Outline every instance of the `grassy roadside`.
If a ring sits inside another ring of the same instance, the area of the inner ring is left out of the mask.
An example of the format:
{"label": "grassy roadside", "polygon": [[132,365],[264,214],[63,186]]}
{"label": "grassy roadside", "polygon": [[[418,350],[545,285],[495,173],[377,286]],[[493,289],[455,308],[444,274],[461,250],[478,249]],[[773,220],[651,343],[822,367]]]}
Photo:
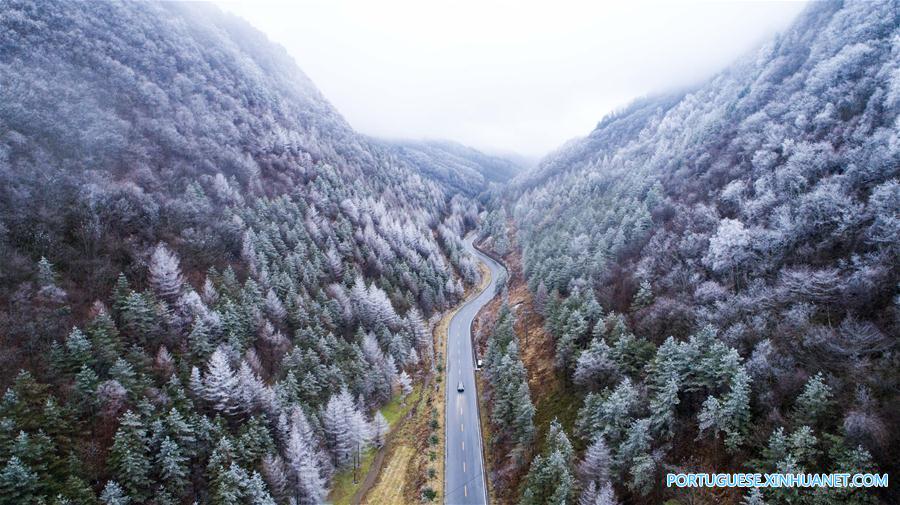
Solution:
{"label": "grassy roadside", "polygon": [[328,502],[334,505],[348,505],[352,502],[352,498],[358,489],[371,466],[377,451],[374,447],[371,447],[363,453],[360,469],[358,471],[358,482],[354,483],[353,478],[354,473],[352,468],[345,469],[337,473],[332,480],[332,489],[328,497]]}

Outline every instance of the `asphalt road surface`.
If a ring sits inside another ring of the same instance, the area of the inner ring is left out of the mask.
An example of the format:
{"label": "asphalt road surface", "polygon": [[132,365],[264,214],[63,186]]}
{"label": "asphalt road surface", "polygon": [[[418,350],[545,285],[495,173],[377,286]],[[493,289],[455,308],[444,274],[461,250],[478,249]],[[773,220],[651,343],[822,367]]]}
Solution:
{"label": "asphalt road surface", "polygon": [[[482,443],[474,378],[475,370],[475,360],[470,332],[472,322],[478,311],[494,297],[496,281],[505,269],[492,259],[477,251],[472,245],[474,234],[465,240],[467,250],[488,266],[491,272],[491,282],[476,298],[471,300],[457,312],[450,322],[447,349],[446,376],[446,416],[445,504],[487,504],[487,493],[482,448]],[[464,393],[457,390],[461,382],[464,388]]]}

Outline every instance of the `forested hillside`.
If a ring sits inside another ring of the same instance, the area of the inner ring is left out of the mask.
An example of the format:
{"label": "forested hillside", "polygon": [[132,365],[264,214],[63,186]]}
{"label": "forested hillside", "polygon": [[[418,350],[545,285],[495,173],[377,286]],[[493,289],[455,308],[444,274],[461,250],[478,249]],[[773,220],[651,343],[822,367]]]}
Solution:
{"label": "forested hillside", "polygon": [[396,154],[421,172],[438,181],[444,186],[469,196],[474,196],[492,187],[499,188],[517,174],[520,168],[508,159],[487,155],[476,150],[456,143],[445,141],[399,141],[384,143],[395,150]]}
{"label": "forested hillside", "polygon": [[[591,134],[548,156],[534,172],[515,180],[507,210],[497,209],[485,225],[502,247],[521,246],[527,280],[555,348],[556,363],[584,398],[577,422],[564,428],[588,450],[578,457],[557,427],[539,447],[523,488],[523,503],[613,503],[613,493],[628,503],[661,502],[670,497],[703,502],[737,502],[741,492],[664,489],[664,474],[670,471],[897,471],[899,406],[897,345],[900,323],[900,6],[891,1],[813,3],[787,32],[702,85],[688,91],[643,99],[604,119]],[[747,503],[896,503],[896,491],[869,492],[847,489],[803,492],[781,489],[754,493]],[[506,211],[515,225],[515,236],[504,237]]]}
{"label": "forested hillside", "polygon": [[[456,302],[477,273],[473,261],[461,251],[460,234],[476,220],[476,207],[447,182],[479,168],[478,156],[450,156],[431,149],[427,163],[441,163],[439,172],[421,172],[422,162],[391,145],[356,134],[285,53],[242,21],[207,5],[133,2],[40,2],[9,0],[0,11],[0,323],[0,504],[321,503],[334,473],[348,466],[384,427],[373,415],[410,376],[432,367],[434,357],[427,319]],[[480,192],[483,179],[465,182],[468,195]]]}

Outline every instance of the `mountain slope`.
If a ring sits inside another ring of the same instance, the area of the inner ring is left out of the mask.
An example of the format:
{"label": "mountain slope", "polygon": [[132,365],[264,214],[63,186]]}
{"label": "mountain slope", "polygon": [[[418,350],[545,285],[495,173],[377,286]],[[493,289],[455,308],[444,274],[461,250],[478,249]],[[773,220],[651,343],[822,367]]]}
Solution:
{"label": "mountain slope", "polygon": [[[512,213],[524,259],[524,270],[556,349],[557,362],[586,398],[575,431],[586,445],[602,444],[614,462],[611,477],[581,476],[581,489],[600,489],[610,477],[617,493],[638,500],[689,496],[661,486],[667,465],[700,471],[800,469],[835,472],[847,467],[895,470],[897,393],[896,338],[900,331],[900,182],[900,57],[900,11],[895,1],[812,4],[787,33],[702,85],[689,91],[643,99],[601,121],[588,137],[569,143],[512,184]],[[832,504],[868,499],[857,492],[833,490],[821,498]],[[765,491],[776,503],[788,498],[783,491]],[[738,493],[728,493],[707,499],[736,501]],[[537,476],[526,484],[540,492]],[[596,318],[595,301],[606,310]],[[805,503],[814,499],[811,493],[798,499]]]}
{"label": "mountain slope", "polygon": [[465,194],[474,196],[477,192],[485,190],[489,185],[499,186],[507,182],[520,171],[515,163],[503,158],[487,155],[476,150],[456,143],[444,141],[405,141],[388,143],[401,157],[420,172],[440,182],[445,186]]}
{"label": "mountain slope", "polygon": [[[458,237],[476,218],[475,205],[386,146],[355,133],[284,52],[242,21],[207,5],[133,2],[37,2],[13,0],[0,9],[0,255],[5,259],[0,267],[0,383],[7,392],[0,405],[0,503],[94,503],[102,493],[104,503],[272,502],[321,502],[332,474],[353,465],[351,446],[364,448],[374,440],[374,412],[392,397],[401,376],[428,372],[433,358],[426,318],[454,303],[477,273]],[[471,170],[476,163],[433,155],[444,171]]]}

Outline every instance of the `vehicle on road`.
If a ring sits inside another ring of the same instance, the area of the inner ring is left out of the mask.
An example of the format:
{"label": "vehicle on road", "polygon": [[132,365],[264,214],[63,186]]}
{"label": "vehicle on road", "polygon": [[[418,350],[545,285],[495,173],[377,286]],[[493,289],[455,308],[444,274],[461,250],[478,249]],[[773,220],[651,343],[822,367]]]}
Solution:
{"label": "vehicle on road", "polygon": [[461,380],[458,384],[457,391],[461,393],[464,392],[464,385],[462,381]]}

